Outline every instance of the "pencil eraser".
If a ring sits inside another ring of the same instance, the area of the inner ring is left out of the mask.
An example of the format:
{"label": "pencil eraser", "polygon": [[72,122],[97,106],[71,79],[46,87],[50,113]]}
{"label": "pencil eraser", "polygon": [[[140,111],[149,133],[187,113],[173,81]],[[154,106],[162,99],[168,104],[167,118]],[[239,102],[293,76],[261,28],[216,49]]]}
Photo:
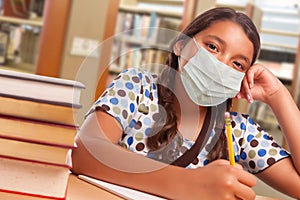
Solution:
{"label": "pencil eraser", "polygon": [[225,112],[225,118],[229,118],[230,117],[230,113],[229,112]]}

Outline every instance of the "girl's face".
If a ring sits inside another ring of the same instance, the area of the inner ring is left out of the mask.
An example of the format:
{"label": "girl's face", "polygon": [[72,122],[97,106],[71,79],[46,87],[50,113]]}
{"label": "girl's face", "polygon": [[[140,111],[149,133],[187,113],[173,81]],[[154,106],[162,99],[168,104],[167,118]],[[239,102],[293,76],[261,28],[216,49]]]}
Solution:
{"label": "girl's face", "polygon": [[[235,69],[244,72],[248,70],[251,65],[254,49],[253,45],[244,32],[241,26],[233,22],[229,21],[220,21],[214,23],[206,29],[195,35],[195,39],[199,46],[203,47],[209,52],[215,56],[218,60],[231,67]],[[186,47],[181,53],[187,55],[184,51],[185,51]],[[189,54],[191,53],[191,48],[189,48]],[[197,49],[194,44],[194,46],[192,49]],[[194,43],[192,39],[189,43]],[[197,52],[192,50],[193,54]],[[188,44],[184,47],[190,46]],[[192,55],[187,56],[191,57]]]}

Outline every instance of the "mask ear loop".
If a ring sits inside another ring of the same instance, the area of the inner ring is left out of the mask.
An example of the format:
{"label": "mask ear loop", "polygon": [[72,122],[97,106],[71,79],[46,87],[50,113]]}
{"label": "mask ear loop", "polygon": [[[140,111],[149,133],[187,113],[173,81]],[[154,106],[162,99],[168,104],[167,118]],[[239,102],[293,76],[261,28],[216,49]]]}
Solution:
{"label": "mask ear loop", "polygon": [[180,56],[176,57],[178,58],[178,69],[181,74],[183,71],[180,60]]}
{"label": "mask ear loop", "polygon": [[198,49],[201,48],[197,42],[194,36],[193,39],[193,40],[196,45],[198,48]]}

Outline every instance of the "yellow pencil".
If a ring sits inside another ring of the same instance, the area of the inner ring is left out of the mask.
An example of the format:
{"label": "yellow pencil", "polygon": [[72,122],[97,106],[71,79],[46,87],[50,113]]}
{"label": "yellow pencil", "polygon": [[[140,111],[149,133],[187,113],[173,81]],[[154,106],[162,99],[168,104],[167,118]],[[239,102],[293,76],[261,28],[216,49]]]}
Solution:
{"label": "yellow pencil", "polygon": [[232,132],[231,125],[230,114],[229,112],[225,112],[225,121],[227,137],[228,151],[228,153],[230,164],[231,165],[233,166],[235,164],[234,151],[233,143],[232,138]]}

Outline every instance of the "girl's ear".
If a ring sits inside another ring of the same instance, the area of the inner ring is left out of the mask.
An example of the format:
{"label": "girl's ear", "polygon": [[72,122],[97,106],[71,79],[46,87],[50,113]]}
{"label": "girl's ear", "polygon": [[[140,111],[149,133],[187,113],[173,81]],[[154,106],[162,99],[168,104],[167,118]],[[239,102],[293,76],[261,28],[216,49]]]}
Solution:
{"label": "girl's ear", "polygon": [[180,40],[176,42],[173,48],[173,50],[175,54],[175,55],[180,57],[182,48],[183,48],[183,40]]}

